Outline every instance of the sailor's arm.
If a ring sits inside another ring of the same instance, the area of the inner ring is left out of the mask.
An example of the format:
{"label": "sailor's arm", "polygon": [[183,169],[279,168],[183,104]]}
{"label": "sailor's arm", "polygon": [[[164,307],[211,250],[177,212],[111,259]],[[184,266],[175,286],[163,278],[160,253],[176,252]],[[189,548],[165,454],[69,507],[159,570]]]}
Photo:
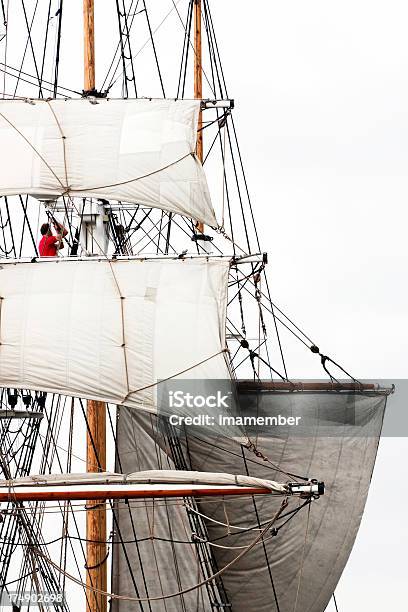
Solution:
{"label": "sailor's arm", "polygon": [[60,223],[54,220],[53,224],[54,228],[57,233],[56,238],[57,240],[56,245],[58,250],[60,250],[64,248],[64,243],[63,238],[68,234],[68,230]]}
{"label": "sailor's arm", "polygon": [[57,237],[61,236],[62,238],[66,236],[68,234],[68,230],[60,223],[56,221],[54,221],[53,225],[58,234]]}

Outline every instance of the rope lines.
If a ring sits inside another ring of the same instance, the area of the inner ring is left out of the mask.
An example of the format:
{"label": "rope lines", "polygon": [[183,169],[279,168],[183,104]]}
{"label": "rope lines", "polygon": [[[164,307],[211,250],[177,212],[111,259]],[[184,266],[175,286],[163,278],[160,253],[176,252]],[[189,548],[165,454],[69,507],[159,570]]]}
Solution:
{"label": "rope lines", "polygon": [[[9,448],[4,453],[4,445],[0,454],[0,464],[4,477],[28,475],[34,456],[34,451],[38,437],[40,421],[34,423],[26,422],[21,423],[13,440],[10,439],[12,421],[6,422],[1,421],[2,439],[9,439]],[[9,516],[9,520],[2,520],[0,531],[0,536],[3,541],[0,551],[0,591],[3,592],[7,583],[6,578],[10,564],[12,552],[19,533],[25,544],[40,546],[42,539],[32,518],[28,517],[24,507],[18,503],[10,502],[7,507],[19,508],[18,515]],[[41,575],[44,582],[44,588],[58,593],[58,586],[54,574],[47,565],[41,562]],[[36,411],[44,409],[44,396],[35,396],[33,407]],[[20,569],[20,581],[25,575],[27,564],[31,562],[29,554]],[[24,442],[19,447],[15,448],[16,435],[23,435]],[[23,398],[27,404],[30,396],[26,394]],[[2,404],[6,392],[2,390]],[[13,452],[9,449],[14,446]]]}
{"label": "rope lines", "polygon": [[204,580],[190,587],[185,588],[180,591],[165,595],[141,598],[121,595],[111,593],[85,585],[82,581],[76,578],[61,568],[43,553],[39,550],[36,551],[38,556],[45,558],[50,565],[59,572],[63,574],[72,581],[81,586],[86,586],[87,589],[93,592],[108,596],[112,599],[123,601],[145,602],[150,601],[158,601],[173,598],[190,592],[199,588],[221,576],[224,572],[239,561],[258,544],[266,533],[270,530],[287,505],[287,501],[283,500],[280,508],[255,539],[231,561],[220,570]]}
{"label": "rope lines", "polygon": [[[194,499],[184,500],[187,510],[187,516],[191,531],[198,536],[195,541],[196,551],[203,575],[208,579],[211,574],[217,573],[219,569],[215,558],[211,550],[207,544],[209,539],[206,526],[198,510],[198,502]],[[187,440],[187,454],[183,449],[175,428],[166,421],[164,421],[164,426],[171,456],[177,469],[187,469],[191,468],[190,461],[191,463],[190,453]],[[221,577],[215,582],[206,582],[207,594],[212,606],[219,605],[228,606],[229,600]]]}
{"label": "rope lines", "polygon": [[[148,46],[152,46],[155,64],[163,96],[165,98],[163,80],[159,63],[158,56],[154,40],[155,35],[171,15],[181,0],[177,0],[156,27],[152,28],[145,1],[143,0],[143,8],[138,10],[139,6],[141,0],[132,0],[129,5],[128,9],[125,8],[125,0],[121,0],[121,9],[117,1],[117,13],[119,29],[119,41],[112,60],[104,80],[101,87],[101,91],[108,93],[121,78],[122,80],[122,93],[123,97],[128,97],[128,93],[127,83],[131,81],[134,85],[135,96],[138,97],[138,93],[135,74],[134,63],[136,59]],[[134,54],[132,51],[131,42],[131,33],[136,17],[144,12],[149,35],[145,41]],[[122,71],[118,73],[120,65],[122,66]]]}
{"label": "rope lines", "polygon": [[[276,607],[277,612],[281,612],[278,597],[275,583],[273,577],[272,570],[267,551],[263,537],[261,538],[264,556],[269,578],[272,591]],[[254,496],[252,499],[255,515],[259,529],[261,529],[261,525],[256,501],[255,501]],[[245,468],[247,475],[249,475],[249,472],[244,450],[243,447],[241,450]]]}
{"label": "rope lines", "polygon": [[296,594],[293,612],[296,612],[298,607],[298,603],[301,584],[303,575],[303,571],[306,553],[306,547],[307,539],[309,531],[311,504],[309,504],[308,507],[307,518],[305,528],[304,540],[303,545],[300,562],[299,573],[298,571],[299,576],[297,581]]}

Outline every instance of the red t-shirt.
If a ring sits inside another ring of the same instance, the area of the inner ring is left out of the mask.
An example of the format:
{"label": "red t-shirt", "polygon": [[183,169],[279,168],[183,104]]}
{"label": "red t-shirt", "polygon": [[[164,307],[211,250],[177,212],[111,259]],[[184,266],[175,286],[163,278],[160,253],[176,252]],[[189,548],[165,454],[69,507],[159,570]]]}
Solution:
{"label": "red t-shirt", "polygon": [[57,244],[58,240],[55,236],[51,235],[51,236],[44,235],[41,239],[39,246],[39,253],[41,257],[57,257]]}

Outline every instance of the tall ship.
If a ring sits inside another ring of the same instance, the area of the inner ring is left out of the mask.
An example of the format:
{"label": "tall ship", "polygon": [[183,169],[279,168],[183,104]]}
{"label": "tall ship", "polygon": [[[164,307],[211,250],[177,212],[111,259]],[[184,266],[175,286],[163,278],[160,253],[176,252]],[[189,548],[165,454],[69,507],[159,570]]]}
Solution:
{"label": "tall ship", "polygon": [[[174,0],[168,3],[146,0],[118,0],[96,4],[93,0],[1,1],[0,192],[0,598],[0,609],[22,610],[184,612],[324,612],[331,601],[357,535],[372,476],[389,389],[358,380],[314,342],[273,299],[273,275],[268,270],[268,254],[256,231],[265,214],[265,202],[252,202],[233,110],[240,103],[229,96],[210,0]],[[316,362],[316,380],[292,379],[287,364],[287,337]],[[83,75],[75,69],[78,37],[83,41]],[[94,51],[100,25],[103,41]],[[167,29],[166,46],[160,44],[160,34]]]}

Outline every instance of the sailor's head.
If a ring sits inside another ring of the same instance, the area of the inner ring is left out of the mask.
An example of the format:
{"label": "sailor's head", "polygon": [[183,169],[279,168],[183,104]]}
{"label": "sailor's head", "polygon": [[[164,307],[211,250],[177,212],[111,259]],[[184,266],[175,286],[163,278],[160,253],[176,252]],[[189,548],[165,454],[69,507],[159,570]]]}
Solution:
{"label": "sailor's head", "polygon": [[49,223],[43,223],[41,226],[40,231],[43,236],[52,234],[51,229],[51,227]]}

